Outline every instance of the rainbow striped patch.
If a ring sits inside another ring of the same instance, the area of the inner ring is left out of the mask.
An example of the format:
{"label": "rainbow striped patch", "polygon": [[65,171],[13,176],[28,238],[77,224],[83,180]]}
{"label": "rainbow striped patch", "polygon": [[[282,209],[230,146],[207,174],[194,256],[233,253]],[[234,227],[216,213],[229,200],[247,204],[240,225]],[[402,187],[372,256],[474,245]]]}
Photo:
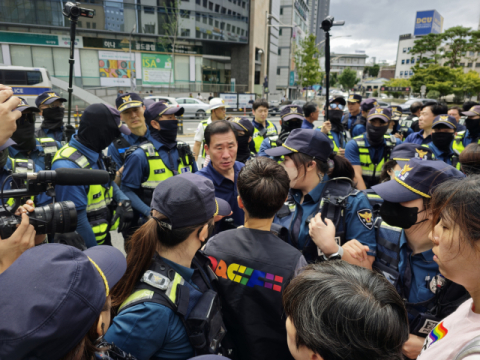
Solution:
{"label": "rainbow striped patch", "polygon": [[429,337],[431,339],[431,343],[428,345],[430,346],[437,341],[440,340],[445,337],[448,332],[448,330],[443,326],[443,322],[441,322],[430,332]]}

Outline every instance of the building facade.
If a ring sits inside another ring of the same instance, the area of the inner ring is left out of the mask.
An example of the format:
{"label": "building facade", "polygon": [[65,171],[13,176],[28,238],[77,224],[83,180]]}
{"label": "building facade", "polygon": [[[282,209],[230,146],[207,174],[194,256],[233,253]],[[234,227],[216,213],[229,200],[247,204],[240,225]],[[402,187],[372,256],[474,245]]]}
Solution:
{"label": "building facade", "polygon": [[[357,77],[361,79],[363,76],[363,71],[366,65],[366,59],[369,57],[365,54],[343,54],[331,53],[330,58],[330,64],[331,72],[341,74],[345,68],[349,68],[357,72]],[[325,67],[325,57],[320,58],[320,65],[323,70]]]}
{"label": "building facade", "polygon": [[322,55],[323,53],[322,49],[324,48],[325,33],[320,27],[322,22],[329,14],[330,0],[312,0],[312,7],[310,23],[310,33],[315,34],[316,36],[317,47]]}
{"label": "building facade", "polygon": [[[130,79],[135,77],[137,86],[148,87],[171,87],[189,91],[224,92],[232,90],[236,92],[253,92],[256,85],[266,73],[265,57],[257,50],[266,49],[264,15],[269,9],[269,2],[242,0],[199,0],[181,1],[179,8],[174,8],[175,0],[83,0],[80,6],[95,10],[94,19],[78,18],[75,60],[75,85],[82,87],[130,86]],[[0,4],[0,63],[11,65],[46,67],[50,75],[64,80],[68,79],[69,37],[70,21],[62,15],[62,0],[2,0]],[[252,17],[256,17],[256,34],[252,34],[253,21]],[[128,49],[130,44],[132,50],[130,55]]]}

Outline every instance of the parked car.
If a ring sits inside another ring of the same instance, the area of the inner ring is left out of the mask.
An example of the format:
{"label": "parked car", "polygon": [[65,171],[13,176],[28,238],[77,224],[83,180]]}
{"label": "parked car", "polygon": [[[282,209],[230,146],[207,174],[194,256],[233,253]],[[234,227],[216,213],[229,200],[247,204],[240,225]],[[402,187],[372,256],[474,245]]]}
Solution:
{"label": "parked car", "polygon": [[203,119],[207,117],[206,112],[210,105],[198,99],[190,98],[177,98],[176,100],[180,106],[184,107],[185,111],[184,116],[187,117],[195,117],[199,119]]}
{"label": "parked car", "polygon": [[161,96],[148,96],[143,99],[152,100],[156,102],[161,101],[165,101],[167,104],[172,105],[178,105],[178,103],[175,98],[171,97]]}
{"label": "parked car", "polygon": [[399,106],[403,109],[402,110],[403,114],[411,114],[410,107],[414,102],[420,101],[424,104],[426,104],[428,102],[433,102],[438,103],[438,101],[433,99],[426,99],[421,98],[417,99],[411,99]]}

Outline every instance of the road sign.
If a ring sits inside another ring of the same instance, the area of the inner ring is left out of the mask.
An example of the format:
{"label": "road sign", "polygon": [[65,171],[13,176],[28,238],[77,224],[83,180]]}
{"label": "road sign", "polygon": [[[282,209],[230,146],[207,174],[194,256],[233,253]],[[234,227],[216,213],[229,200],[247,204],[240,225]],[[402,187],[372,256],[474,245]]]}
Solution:
{"label": "road sign", "polygon": [[410,87],[381,87],[381,91],[398,92],[406,91],[406,92],[410,91]]}

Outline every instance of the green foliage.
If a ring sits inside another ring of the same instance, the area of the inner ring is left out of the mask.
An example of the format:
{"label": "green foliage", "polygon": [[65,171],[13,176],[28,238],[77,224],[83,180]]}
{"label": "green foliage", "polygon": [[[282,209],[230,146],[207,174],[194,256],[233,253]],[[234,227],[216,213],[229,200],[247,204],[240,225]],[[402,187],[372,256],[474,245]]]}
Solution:
{"label": "green foliage", "polygon": [[376,64],[371,67],[369,67],[368,72],[370,77],[377,77],[380,70],[380,66],[377,64]]}
{"label": "green foliage", "polygon": [[449,67],[432,64],[425,68],[417,68],[414,74],[410,79],[414,91],[418,93],[422,85],[427,85],[427,91],[435,90],[439,92],[442,97],[453,93],[454,87],[456,87],[458,78],[462,72],[462,69],[453,69]]}
{"label": "green foliage", "polygon": [[[431,33],[421,37],[415,41],[414,45],[410,51],[411,55],[419,55],[419,59],[416,64],[416,66],[420,66],[430,64],[438,64],[442,56],[438,53],[438,49],[442,42],[441,34],[435,34]],[[426,57],[426,53],[431,53],[430,52],[434,55],[430,57]]]}
{"label": "green foliage", "polygon": [[323,77],[323,73],[320,68],[319,60],[320,56],[320,52],[316,46],[316,38],[313,34],[309,34],[305,39],[300,41],[298,49],[295,54],[295,64],[297,71],[299,81],[303,87],[321,84]]}
{"label": "green foliage", "polygon": [[346,70],[345,68],[339,77],[338,76],[338,81],[343,87],[345,89],[349,92],[354,86],[356,84],[361,80],[356,77],[357,74],[356,71],[349,69],[351,68],[346,68]]}
{"label": "green foliage", "polygon": [[433,90],[429,91],[426,95],[426,97],[429,99],[439,99],[440,95],[440,93],[439,92],[435,90]]}
{"label": "green foliage", "polygon": [[466,97],[470,97],[476,94],[480,93],[480,75],[474,71],[470,71],[466,74],[462,73],[457,77],[457,86],[453,93],[462,98]]}
{"label": "green foliage", "polygon": [[466,55],[468,51],[480,51],[480,31],[471,31],[471,28],[467,28],[462,26],[457,26],[448,29],[440,35],[445,46],[440,50],[443,50],[443,58],[447,61],[444,63],[452,68],[460,66],[461,58]]}
{"label": "green foliage", "polygon": [[332,73],[331,71],[330,76],[330,87],[332,88],[339,84],[338,77],[338,73],[334,72]]}
{"label": "green foliage", "polygon": [[[385,82],[383,86],[388,87],[412,87],[411,83],[409,79],[405,79],[398,78],[394,79],[390,79],[389,81]],[[406,94],[405,92],[393,92],[387,91],[384,93],[395,98],[398,98]]]}
{"label": "green foliage", "polygon": [[378,90],[374,90],[372,94],[372,97],[378,97]]}

